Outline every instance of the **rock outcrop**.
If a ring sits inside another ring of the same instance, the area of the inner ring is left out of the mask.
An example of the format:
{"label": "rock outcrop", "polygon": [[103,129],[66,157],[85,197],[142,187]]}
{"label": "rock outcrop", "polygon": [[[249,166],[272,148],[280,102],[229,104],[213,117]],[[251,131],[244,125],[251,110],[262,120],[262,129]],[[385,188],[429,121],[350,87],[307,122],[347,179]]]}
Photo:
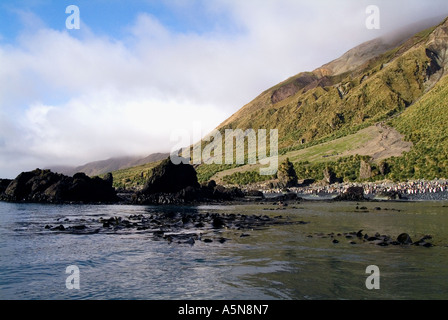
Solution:
{"label": "rock outcrop", "polygon": [[175,166],[169,158],[153,169],[151,176],[146,183],[142,191],[135,193],[132,198],[131,202],[135,204],[180,204],[192,202],[222,201],[226,201],[244,197],[243,192],[237,188],[228,188],[218,185],[213,181],[201,186],[198,182],[196,171],[192,165],[181,163]]}
{"label": "rock outcrop", "polygon": [[82,173],[78,173],[71,177],[60,174],[54,173],[49,170],[36,169],[36,170],[19,174],[13,181],[11,181],[5,190],[0,196],[0,200],[15,202],[57,203],[75,202],[84,203],[111,203],[119,200],[112,185],[113,178],[111,174],[107,176],[106,180],[97,177],[91,178]]}
{"label": "rock outcrop", "polygon": [[145,195],[148,195],[160,193],[176,193],[188,187],[199,188],[199,185],[196,172],[192,165],[182,163],[174,165],[169,157],[156,167],[152,169],[152,173],[141,193]]}
{"label": "rock outcrop", "polygon": [[364,191],[363,187],[349,187],[345,192],[339,195],[333,200],[337,201],[360,201],[367,200],[364,196]]}
{"label": "rock outcrop", "polygon": [[326,167],[323,172],[324,177],[323,182],[327,184],[331,184],[343,182],[341,178],[337,178],[336,175],[331,168],[327,167]]}
{"label": "rock outcrop", "polygon": [[7,179],[0,179],[0,196],[2,195],[12,181],[13,180]]}
{"label": "rock outcrop", "polygon": [[363,160],[361,160],[360,165],[359,179],[368,179],[372,177],[372,169],[371,165],[367,162]]}
{"label": "rock outcrop", "polygon": [[297,185],[298,180],[293,164],[289,161],[288,157],[284,162],[280,164],[277,175],[278,177],[278,187],[285,188],[293,187]]}

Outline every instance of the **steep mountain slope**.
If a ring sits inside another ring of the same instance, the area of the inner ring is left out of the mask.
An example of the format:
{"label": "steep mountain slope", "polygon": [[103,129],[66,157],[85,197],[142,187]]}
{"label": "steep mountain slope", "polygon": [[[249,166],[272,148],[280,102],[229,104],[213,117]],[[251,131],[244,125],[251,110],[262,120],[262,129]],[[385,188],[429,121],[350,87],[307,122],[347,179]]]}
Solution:
{"label": "steep mountain slope", "polygon": [[[370,163],[373,180],[387,178],[398,180],[413,178],[448,178],[448,142],[446,129],[448,125],[448,76],[448,18],[440,24],[413,34],[421,24],[395,34],[391,37],[372,40],[352,49],[339,58],[311,72],[302,72],[265,91],[225,121],[217,128],[224,137],[224,129],[278,129],[280,162],[287,158],[293,162],[299,178],[323,179],[322,170],[330,166],[337,175],[346,181],[363,180],[360,176],[361,163]],[[200,182],[215,179],[220,183],[244,183],[267,180],[273,177],[259,177],[260,164],[250,165],[201,164],[196,168]],[[142,166],[116,172],[116,187],[137,188],[148,178],[149,166]],[[208,143],[202,142],[202,148]]]}
{"label": "steep mountain slope", "polygon": [[390,159],[392,171],[390,175],[392,179],[399,180],[414,178],[421,179],[419,178],[433,179],[443,177],[448,178],[448,75],[445,75],[434,87],[417,102],[411,106],[399,116],[391,121],[391,125],[405,135],[406,139],[413,142],[414,146],[411,150],[402,157]]}
{"label": "steep mountain slope", "polygon": [[220,125],[217,129],[238,128],[243,129],[274,128],[279,129],[279,147],[283,149],[297,146],[318,140],[331,135],[349,133],[388,118],[402,111],[421,97],[445,74],[448,61],[446,52],[448,45],[448,22],[446,18],[441,24],[423,31],[404,41],[395,41],[401,44],[395,47],[381,39],[371,41],[349,51],[342,57],[311,72],[303,72],[267,90]]}

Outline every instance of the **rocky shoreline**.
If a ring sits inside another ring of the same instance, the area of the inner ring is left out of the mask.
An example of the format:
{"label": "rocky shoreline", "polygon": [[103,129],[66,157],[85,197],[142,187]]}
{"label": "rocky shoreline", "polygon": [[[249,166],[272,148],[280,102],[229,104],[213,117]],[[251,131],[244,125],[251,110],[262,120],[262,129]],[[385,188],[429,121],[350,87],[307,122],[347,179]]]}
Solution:
{"label": "rocky shoreline", "polygon": [[[170,244],[183,244],[194,245],[199,243],[206,244],[216,243],[220,244],[240,238],[244,238],[252,236],[254,232],[274,226],[297,225],[306,225],[312,222],[301,220],[295,215],[273,213],[269,214],[214,213],[208,212],[193,212],[173,209],[125,216],[103,217],[86,219],[82,218],[58,218],[51,224],[41,225],[43,231],[52,233],[75,234],[112,234],[135,233],[148,235],[152,241],[164,241]],[[382,247],[393,246],[417,246],[429,248],[435,246],[432,241],[434,236],[429,235],[419,236],[415,242],[408,233],[402,233],[397,236],[375,233],[370,235],[361,230],[350,232],[313,233],[304,234],[305,238],[326,239],[333,245],[374,245]],[[276,207],[269,210],[284,210],[287,203],[278,202],[272,204]],[[291,205],[298,202],[290,202]]]}
{"label": "rocky shoreline", "polygon": [[[301,198],[298,190],[293,187],[269,195],[259,190],[242,190],[238,188],[218,185],[213,181],[200,185],[197,180],[196,173],[191,165],[174,165],[169,161],[164,161],[153,173],[151,178],[140,192],[118,194],[112,186],[113,176],[109,174],[102,178],[96,177],[91,178],[82,173],[70,177],[40,169],[22,173],[15,180],[0,180],[0,200],[12,202],[59,203],[157,205],[240,204],[252,203],[262,205],[271,205],[262,210],[284,210],[288,207],[294,210],[294,205],[308,200]],[[59,220],[41,227],[46,231],[79,234],[130,232],[148,233],[155,240],[162,240],[172,243],[192,245],[199,241],[203,243],[223,243],[229,240],[225,235],[229,231],[242,237],[249,237],[251,231],[275,225],[286,225],[291,224],[304,225],[310,222],[298,220],[296,216],[268,215],[264,214],[248,215],[237,213],[224,214],[210,213],[186,213],[176,210],[170,211],[163,210],[153,214],[132,215],[127,217],[104,217],[85,220]],[[360,231],[349,233],[311,234],[307,237],[328,238],[335,245],[346,239],[352,245],[364,243],[375,244],[379,246],[400,245],[414,245],[428,247],[433,246],[429,234],[414,243],[406,233],[395,236],[376,234],[371,236],[364,234]],[[368,197],[365,185],[344,185],[344,189],[328,201],[379,201]],[[402,189],[379,190],[391,200],[403,199]],[[429,194],[447,192],[443,190],[435,190]],[[442,188],[447,185],[437,182],[436,186]],[[329,186],[325,191],[335,190],[335,186]]]}
{"label": "rocky shoreline", "polygon": [[448,180],[441,180],[425,181],[421,180],[398,183],[387,182],[371,183],[337,183],[325,185],[299,185],[281,189],[263,188],[241,188],[230,186],[217,185],[213,180],[203,184],[198,183],[196,172],[192,165],[184,164],[174,165],[169,158],[154,168],[151,176],[142,190],[134,192],[123,192],[119,193],[112,187],[113,177],[111,173],[107,174],[102,178],[96,177],[91,178],[83,173],[78,173],[71,177],[45,170],[37,169],[30,172],[23,172],[13,180],[0,179],[0,201],[34,203],[124,204],[143,205],[177,205],[188,204],[246,202],[251,201],[283,201],[296,200],[307,201],[318,200],[341,201],[428,200],[448,200]]}

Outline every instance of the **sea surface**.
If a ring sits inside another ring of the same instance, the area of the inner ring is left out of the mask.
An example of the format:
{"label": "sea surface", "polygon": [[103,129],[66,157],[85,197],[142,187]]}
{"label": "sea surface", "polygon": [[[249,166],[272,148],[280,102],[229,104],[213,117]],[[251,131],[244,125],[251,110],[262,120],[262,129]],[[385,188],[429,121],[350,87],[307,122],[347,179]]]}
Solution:
{"label": "sea surface", "polygon": [[[305,201],[284,207],[274,204],[211,205],[183,207],[105,205],[56,205],[0,203],[0,299],[123,299],[176,300],[180,299],[203,300],[275,299],[282,300],[329,299],[448,299],[448,201],[340,203],[317,201]],[[272,225],[258,230],[219,230],[229,240],[224,243],[197,241],[193,244],[158,241],[147,231],[125,230],[83,234],[56,232],[44,228],[48,224],[63,224],[73,220],[88,221],[102,217],[127,217],[138,214],[149,215],[166,210],[203,213],[281,215],[293,221],[304,220],[309,224]],[[335,244],[329,234],[356,232],[362,229],[371,236],[377,232],[395,237],[404,232],[408,233],[414,241],[431,234],[434,247],[408,246],[391,246],[383,247],[357,239],[353,245],[343,236],[339,237],[340,242]],[[73,265],[79,268],[79,289],[68,289],[66,268]],[[378,266],[380,289],[369,289],[365,285],[370,274],[365,269],[371,265]]]}

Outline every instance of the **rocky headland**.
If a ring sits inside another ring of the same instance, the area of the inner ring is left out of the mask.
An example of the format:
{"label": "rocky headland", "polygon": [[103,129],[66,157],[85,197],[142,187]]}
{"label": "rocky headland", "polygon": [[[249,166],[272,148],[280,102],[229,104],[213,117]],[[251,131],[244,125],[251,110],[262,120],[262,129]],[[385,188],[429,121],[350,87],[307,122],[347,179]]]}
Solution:
{"label": "rocky headland", "polygon": [[23,172],[17,176],[14,180],[0,180],[0,200],[11,202],[53,203],[114,203],[119,201],[115,190],[112,186],[113,178],[111,174],[107,174],[104,178],[95,177],[91,178],[83,173],[78,173],[71,177],[60,174],[54,173],[49,170],[38,169],[28,172]]}

